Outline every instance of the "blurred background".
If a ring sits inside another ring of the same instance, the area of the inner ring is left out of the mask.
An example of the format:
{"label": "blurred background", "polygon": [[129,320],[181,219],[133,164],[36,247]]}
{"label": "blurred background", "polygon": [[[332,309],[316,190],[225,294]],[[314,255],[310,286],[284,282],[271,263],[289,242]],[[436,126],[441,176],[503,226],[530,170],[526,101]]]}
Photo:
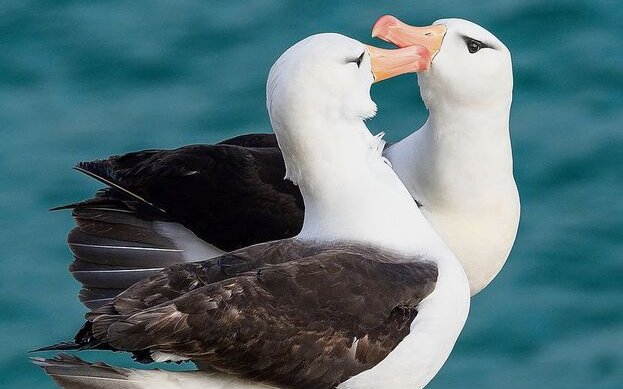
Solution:
{"label": "blurred background", "polygon": [[[271,64],[289,45],[316,32],[340,32],[369,43],[371,23],[387,12],[414,24],[429,24],[441,17],[459,17],[473,20],[495,33],[514,53],[515,89],[511,128],[515,157],[515,171],[522,198],[522,223],[512,256],[498,278],[473,301],[471,315],[452,356],[429,388],[623,388],[623,126],[623,3],[613,0],[499,0],[339,1],[231,0],[224,1],[158,0],[147,2],[111,0],[101,2],[5,0],[0,3],[0,277],[0,388],[54,388],[52,382],[27,359],[27,350],[70,338],[82,323],[83,308],[77,300],[78,285],[66,271],[71,258],[64,239],[72,224],[69,212],[48,213],[47,208],[89,197],[100,185],[70,169],[75,162],[146,148],[170,148],[195,143],[212,143],[241,133],[270,131],[265,105],[264,85]],[[369,127],[375,131],[385,130],[389,140],[398,140],[424,123],[426,115],[414,76],[405,76],[377,85],[372,92],[381,112]],[[82,354],[87,359],[132,365],[128,357],[93,353]]]}

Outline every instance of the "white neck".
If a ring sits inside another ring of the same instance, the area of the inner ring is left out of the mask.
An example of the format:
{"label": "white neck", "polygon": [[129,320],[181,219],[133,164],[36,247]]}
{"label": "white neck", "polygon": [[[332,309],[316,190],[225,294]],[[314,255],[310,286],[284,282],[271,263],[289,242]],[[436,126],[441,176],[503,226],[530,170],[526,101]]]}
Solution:
{"label": "white neck", "polygon": [[286,163],[287,176],[299,185],[305,204],[304,224],[298,238],[303,240],[352,241],[375,245],[407,254],[430,254],[447,253],[447,248],[426,221],[408,191],[381,156],[383,144],[379,137],[373,137],[360,118],[344,119],[321,115],[307,115],[297,112],[296,121],[291,124],[292,115],[283,120],[272,118],[273,126]]}
{"label": "white neck", "polygon": [[512,156],[509,132],[509,103],[487,108],[481,106],[477,108],[454,106],[450,110],[447,104],[439,104],[442,108],[431,107],[429,118],[423,127],[390,148],[387,155],[396,172],[412,194],[419,200],[430,206],[452,203],[470,205],[470,197],[486,195],[481,191],[494,191],[498,185],[508,185],[513,180],[512,169]]}
{"label": "white neck", "polygon": [[477,293],[491,281],[503,266],[513,244],[519,220],[519,199],[512,171],[513,167],[509,130],[510,96],[490,107],[474,105],[465,107],[445,101],[429,102],[430,116],[423,127],[389,149],[386,154],[394,169],[413,197],[422,204],[422,211],[433,227],[460,260],[469,278],[472,293]]}

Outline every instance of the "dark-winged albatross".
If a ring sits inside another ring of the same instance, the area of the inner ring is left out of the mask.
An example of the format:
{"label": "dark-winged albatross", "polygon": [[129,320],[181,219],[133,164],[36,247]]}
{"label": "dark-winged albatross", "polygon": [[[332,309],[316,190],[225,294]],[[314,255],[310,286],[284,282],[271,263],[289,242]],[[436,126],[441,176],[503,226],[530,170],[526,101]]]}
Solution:
{"label": "dark-winged albatross", "polygon": [[[283,157],[273,134],[251,134],[234,138],[215,145],[195,145],[173,150],[148,150],[80,164],[76,168],[109,185],[92,199],[72,206],[77,225],[68,238],[75,260],[71,268],[75,277],[84,284],[80,298],[90,309],[104,304],[126,287],[170,264],[197,261],[252,244],[295,236],[302,228],[304,208],[299,189],[284,179],[285,171]],[[438,21],[431,27],[412,27],[386,15],[375,24],[372,34],[401,46],[423,44],[436,54],[429,70],[419,74],[420,90],[431,115],[425,125],[410,136],[386,149],[384,154],[421,208],[425,216],[462,262],[470,281],[472,295],[486,286],[502,267],[513,244],[519,217],[519,201],[512,171],[512,157],[508,127],[512,90],[512,72],[509,50],[490,33],[469,21],[451,19]]]}
{"label": "dark-winged albatross", "polygon": [[[34,360],[65,388],[91,388],[109,386],[121,388],[254,388],[270,386],[305,388],[421,388],[429,382],[446,360],[466,320],[470,299],[468,282],[460,263],[425,219],[414,200],[382,155],[383,139],[370,133],[363,121],[375,115],[376,107],[369,94],[374,75],[387,68],[389,59],[370,57],[370,49],[355,40],[336,34],[319,34],[303,40],[285,52],[272,67],[267,84],[267,104],[271,122],[284,158],[287,177],[299,186],[306,206],[303,227],[294,238],[259,244],[204,261],[171,266],[134,285],[107,304],[89,313],[73,344],[65,344],[61,348],[117,350],[131,352],[139,362],[192,360],[202,371],[181,373],[122,369],[98,364],[92,365],[69,356]],[[399,53],[425,58],[417,68],[426,67],[431,57],[425,48],[411,47]]]}

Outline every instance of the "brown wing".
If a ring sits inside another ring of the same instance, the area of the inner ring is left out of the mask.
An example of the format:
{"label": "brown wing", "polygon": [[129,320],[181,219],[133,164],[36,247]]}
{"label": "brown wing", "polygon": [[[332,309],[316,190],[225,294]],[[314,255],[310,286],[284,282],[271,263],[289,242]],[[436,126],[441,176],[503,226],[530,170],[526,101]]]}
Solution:
{"label": "brown wing", "polygon": [[[408,334],[410,324],[417,313],[417,306],[434,288],[437,276],[437,267],[429,262],[396,261],[390,254],[371,249],[347,251],[334,249],[326,249],[312,257],[264,267],[207,285],[196,284],[196,288],[169,301],[125,315],[102,311],[90,313],[89,339],[97,341],[97,346],[132,352],[143,356],[155,352],[176,355],[219,370],[277,384],[311,388],[333,387],[348,378],[377,364]],[[169,273],[172,286],[178,273]]]}
{"label": "brown wing", "polygon": [[[169,267],[146,279],[131,286],[109,304],[99,309],[96,313],[121,314],[127,315],[142,310],[170,301],[200,287],[233,277],[263,266],[297,260],[305,258],[313,258],[325,250],[321,247],[308,245],[294,239],[288,239],[279,241],[263,243],[234,251],[215,258],[199,262],[181,264]],[[347,249],[349,245],[331,246],[333,250],[338,248]]]}

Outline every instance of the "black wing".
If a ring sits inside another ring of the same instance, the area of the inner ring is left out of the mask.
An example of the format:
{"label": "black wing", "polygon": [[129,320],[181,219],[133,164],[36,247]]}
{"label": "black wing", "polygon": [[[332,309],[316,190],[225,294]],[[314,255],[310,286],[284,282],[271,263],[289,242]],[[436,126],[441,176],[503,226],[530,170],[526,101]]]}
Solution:
{"label": "black wing", "polygon": [[271,133],[270,134],[262,133],[257,133],[253,134],[245,134],[232,138],[226,140],[219,143],[219,144],[223,144],[236,145],[246,147],[268,147],[279,148],[278,143],[275,134]]}
{"label": "black wing", "polygon": [[77,165],[76,169],[108,185],[92,199],[60,208],[72,208],[77,225],[67,239],[75,259],[71,267],[72,274],[83,284],[80,296],[81,301],[90,308],[96,308],[108,302],[125,288],[169,265],[206,259],[221,253],[257,243],[294,236],[302,228],[303,204],[298,188],[283,179],[285,172],[282,156],[273,134],[249,134],[230,139],[216,145],[189,146],[174,150],[148,150]]}
{"label": "black wing", "polygon": [[[200,264],[179,265],[165,271],[166,282],[158,277],[142,281],[106,306],[88,315],[88,322],[77,338],[82,348],[99,348],[129,351],[144,360],[154,353],[178,356],[222,371],[276,384],[310,388],[332,387],[380,362],[409,332],[410,324],[417,314],[417,306],[434,288],[437,277],[437,265],[424,261],[416,262],[397,259],[385,252],[354,247],[326,247],[317,251],[311,250],[302,259],[267,265],[248,272],[246,267],[235,264],[199,272],[189,283],[191,268]],[[159,294],[145,285],[169,285]],[[159,300],[151,303],[147,300],[157,295]],[[222,279],[218,282],[207,283],[212,279]],[[220,260],[216,258],[207,262],[216,263]]]}
{"label": "black wing", "polygon": [[194,232],[200,239],[225,251],[229,251],[256,243],[290,237],[298,233],[302,225],[303,213],[303,202],[298,188],[284,179],[285,168],[280,149],[273,147],[246,147],[226,144],[186,146],[175,150],[149,150],[111,157],[107,159],[79,164],[78,168],[115,187],[102,190],[94,200],[73,205],[73,208],[94,206],[100,204],[117,206],[121,202],[142,219],[174,221]]}

